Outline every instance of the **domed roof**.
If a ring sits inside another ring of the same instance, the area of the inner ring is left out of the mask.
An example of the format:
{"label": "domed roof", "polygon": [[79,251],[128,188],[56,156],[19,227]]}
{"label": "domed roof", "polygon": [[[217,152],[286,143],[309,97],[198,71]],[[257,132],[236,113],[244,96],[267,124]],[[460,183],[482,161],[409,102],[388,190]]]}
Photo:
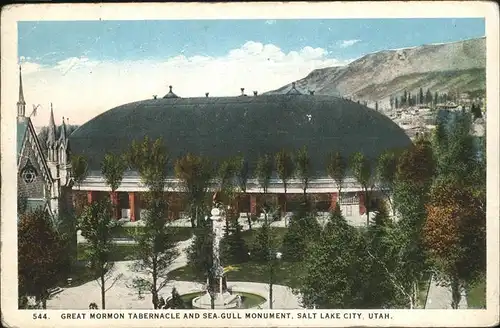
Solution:
{"label": "domed roof", "polygon": [[206,156],[214,160],[220,160],[239,155],[245,157],[252,168],[258,157],[264,154],[274,154],[283,148],[293,152],[304,146],[308,148],[314,171],[319,175],[324,175],[326,156],[333,151],[340,151],[346,158],[358,150],[371,158],[375,158],[382,152],[388,149],[405,147],[411,143],[404,131],[383,114],[351,101],[331,96],[296,95],[263,95],[251,97],[220,97],[151,99],[125,104],[109,110],[92,119],[73,132],[69,138],[73,153],[83,155],[88,159],[90,170],[100,170],[100,163],[107,152],[121,153],[128,149],[133,140],[142,140],[146,135],[152,138],[162,137],[171,157],[175,159],[189,152]]}

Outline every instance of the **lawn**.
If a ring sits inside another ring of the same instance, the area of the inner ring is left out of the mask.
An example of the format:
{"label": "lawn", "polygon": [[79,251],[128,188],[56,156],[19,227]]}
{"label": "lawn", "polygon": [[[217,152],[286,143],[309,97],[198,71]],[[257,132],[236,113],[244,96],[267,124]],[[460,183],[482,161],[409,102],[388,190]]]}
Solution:
{"label": "lawn", "polygon": [[[245,263],[232,265],[240,269],[237,271],[232,271],[227,273],[227,277],[228,281],[239,281],[252,282],[269,283],[269,267],[266,263],[247,262]],[[289,262],[281,261],[276,266],[274,272],[274,283],[291,287],[297,287],[304,268],[302,263],[298,262]],[[170,275],[171,279],[186,281],[194,281],[203,283],[204,281],[203,275],[199,272],[194,272],[190,266],[185,266],[171,272]]]}
{"label": "lawn", "polygon": [[[128,227],[120,226],[115,229],[113,235],[114,238],[132,239],[134,234],[141,233],[144,227]],[[192,234],[192,229],[189,227],[168,227],[173,233],[173,238],[175,242],[183,241],[191,238]]]}
{"label": "lawn", "polygon": [[[110,261],[121,261],[134,260],[135,255],[134,252],[134,245],[128,244],[113,244],[113,249],[111,254]],[[79,244],[77,250],[77,261],[84,261],[86,258],[85,250],[89,247],[85,244]]]}
{"label": "lawn", "polygon": [[476,282],[467,287],[467,298],[468,308],[473,309],[486,309],[486,279],[484,276]]}
{"label": "lawn", "polygon": [[[256,235],[259,230],[259,228],[255,229],[242,231],[242,236],[248,246],[252,245]],[[283,241],[283,239],[288,229],[287,228],[277,227],[271,227],[271,234],[276,237],[277,241],[281,245]]]}

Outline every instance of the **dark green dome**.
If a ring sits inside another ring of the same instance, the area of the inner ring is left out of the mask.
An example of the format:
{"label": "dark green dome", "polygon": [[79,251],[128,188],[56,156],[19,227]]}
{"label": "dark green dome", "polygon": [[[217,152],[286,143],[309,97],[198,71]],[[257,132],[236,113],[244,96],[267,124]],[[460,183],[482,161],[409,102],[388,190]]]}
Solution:
{"label": "dark green dome", "polygon": [[73,154],[84,155],[88,160],[90,170],[100,170],[100,163],[107,152],[121,153],[125,151],[134,140],[142,140],[146,135],[152,138],[162,137],[172,159],[189,152],[206,156],[216,160],[225,159],[237,155],[244,156],[252,165],[258,157],[266,153],[273,155],[281,149],[294,151],[304,146],[308,148],[314,170],[322,176],[325,169],[325,161],[327,154],[333,151],[340,151],[346,158],[354,152],[360,151],[370,158],[374,158],[387,149],[404,147],[412,143],[404,131],[383,114],[351,101],[331,96],[303,95],[264,95],[258,96],[186,98],[166,98],[145,100],[122,105],[109,110],[92,119],[73,132],[70,137],[70,145]]}

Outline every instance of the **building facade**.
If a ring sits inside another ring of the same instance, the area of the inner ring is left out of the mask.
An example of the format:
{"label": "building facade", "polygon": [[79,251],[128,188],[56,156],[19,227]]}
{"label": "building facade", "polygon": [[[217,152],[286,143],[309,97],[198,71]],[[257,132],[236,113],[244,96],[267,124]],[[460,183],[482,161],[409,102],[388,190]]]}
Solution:
{"label": "building facade", "polygon": [[[326,212],[335,207],[339,199],[341,208],[348,219],[365,215],[366,207],[361,186],[351,177],[347,177],[342,189],[342,198],[338,194],[338,187],[326,173],[326,159],[331,152],[339,152],[346,159],[355,152],[360,152],[373,161],[385,150],[407,147],[411,142],[402,129],[382,114],[365,106],[338,97],[315,96],[313,92],[302,93],[293,86],[288,93],[281,95],[261,95],[247,96],[242,88],[241,97],[213,97],[181,98],[174,93],[171,86],[166,96],[126,104],[113,108],[82,125],[69,138],[72,153],[84,156],[88,161],[88,171],[85,180],[72,188],[81,204],[104,198],[109,198],[118,209],[116,217],[134,222],[142,219],[145,208],[142,195],[147,191],[136,172],[128,168],[117,191],[111,194],[100,171],[101,162],[107,153],[124,154],[133,141],[141,141],[146,135],[151,139],[162,138],[173,161],[188,153],[206,156],[215,163],[236,156],[243,157],[250,164],[250,176],[245,193],[239,194],[237,207],[241,215],[259,215],[265,202],[283,208],[286,194],[282,183],[274,173],[266,195],[252,175],[257,159],[265,153],[274,159],[274,154],[283,149],[293,152],[306,146],[311,158],[311,179],[305,192],[314,200],[317,212]],[[168,217],[174,220],[185,216],[185,194],[181,182],[175,178],[171,167],[165,195],[168,201]],[[303,192],[301,181],[291,179],[288,185],[286,195],[287,212],[293,211]],[[208,192],[214,193],[217,189],[215,183]],[[373,196],[382,197],[378,191]]]}
{"label": "building facade", "polygon": [[22,80],[21,67],[19,77],[19,96],[17,104],[17,167],[18,175],[17,180],[18,214],[41,209],[46,210],[52,217],[57,218],[65,211],[70,210],[71,204],[67,202],[71,194],[69,151],[69,142],[64,121],[58,130],[62,131],[58,135],[52,108],[51,108],[49,140],[47,145],[48,153],[44,151],[30,117],[37,112],[35,107],[32,113],[27,116]]}

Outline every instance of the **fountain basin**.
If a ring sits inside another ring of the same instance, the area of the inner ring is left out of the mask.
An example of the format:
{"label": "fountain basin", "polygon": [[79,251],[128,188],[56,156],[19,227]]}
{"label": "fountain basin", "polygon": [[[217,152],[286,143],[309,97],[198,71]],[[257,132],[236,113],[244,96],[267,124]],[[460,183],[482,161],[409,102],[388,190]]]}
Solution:
{"label": "fountain basin", "polygon": [[[236,301],[229,304],[232,307],[223,306],[223,302],[217,303],[216,299],[215,309],[246,309],[255,308],[265,303],[266,299],[260,295],[251,293],[243,292],[238,292],[236,291],[229,295],[236,297],[236,296],[240,296],[241,300],[239,308],[232,305],[237,305]],[[193,309],[211,309],[210,296],[205,291],[201,291],[192,293],[181,295],[181,297],[185,304],[189,306]],[[200,303],[206,304],[209,306],[198,307]],[[203,297],[207,297],[202,300],[199,299]],[[195,301],[197,299],[201,302]]]}

